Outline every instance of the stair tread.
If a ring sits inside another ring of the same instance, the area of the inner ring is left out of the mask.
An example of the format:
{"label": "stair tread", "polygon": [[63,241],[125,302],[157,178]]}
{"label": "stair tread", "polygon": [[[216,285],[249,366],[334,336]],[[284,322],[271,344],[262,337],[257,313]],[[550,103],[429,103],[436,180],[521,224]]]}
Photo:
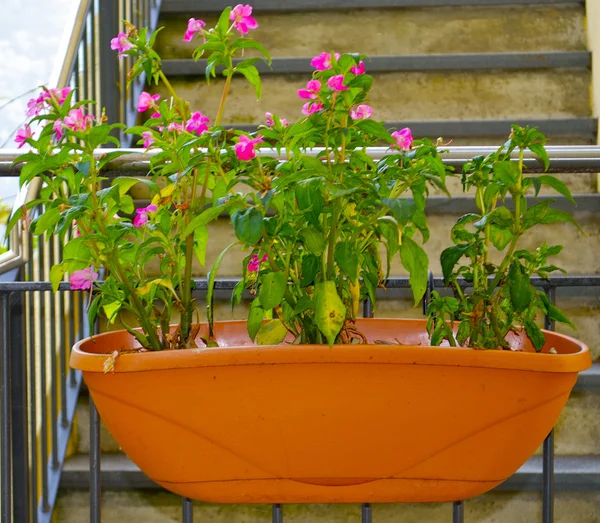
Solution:
{"label": "stair tread", "polygon": [[[547,52],[508,52],[395,55],[370,56],[365,59],[369,73],[384,72],[394,72],[458,70],[530,69],[581,68],[589,69],[591,64],[591,51],[549,51]],[[311,57],[282,57],[273,59],[271,66],[259,61],[256,65],[262,74],[296,74],[311,73],[314,69],[310,64]],[[180,76],[203,75],[206,67],[206,60],[180,59],[165,59],[163,63],[163,71],[169,76]]]}
{"label": "stair tread", "polygon": [[[554,465],[555,475],[555,487],[559,490],[590,490],[597,489],[600,484],[600,455],[588,455],[586,456],[556,456]],[[123,488],[162,488],[149,478],[124,454],[103,454],[101,458],[102,483],[103,487],[108,489]],[[537,455],[530,458],[512,477],[496,488],[496,490],[510,491],[519,490],[540,490],[542,482],[542,455]],[[61,482],[61,487],[70,489],[87,488],[89,481],[89,456],[85,454],[78,454],[66,460],[63,470]]]}

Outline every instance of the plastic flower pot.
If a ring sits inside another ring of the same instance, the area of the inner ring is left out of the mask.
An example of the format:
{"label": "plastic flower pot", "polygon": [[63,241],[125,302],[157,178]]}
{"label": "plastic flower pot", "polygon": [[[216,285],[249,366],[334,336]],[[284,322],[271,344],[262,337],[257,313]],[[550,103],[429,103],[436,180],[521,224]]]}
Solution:
{"label": "plastic flower pot", "polygon": [[438,502],[466,499],[484,493],[506,480],[530,457],[555,424],[580,371],[589,367],[592,359],[586,346],[574,339],[548,331],[544,351],[535,354],[524,337],[511,340],[523,352],[470,350],[465,348],[429,347],[424,320],[366,319],[356,323],[369,340],[386,340],[396,345],[334,345],[254,346],[247,337],[245,322],[216,323],[216,336],[221,348],[120,354],[112,372],[104,372],[105,360],[115,350],[136,349],[135,340],[125,331],[106,333],[79,342],[72,351],[71,366],[81,370],[103,421],[127,455],[153,480],[172,492],[198,500],[225,503]]}

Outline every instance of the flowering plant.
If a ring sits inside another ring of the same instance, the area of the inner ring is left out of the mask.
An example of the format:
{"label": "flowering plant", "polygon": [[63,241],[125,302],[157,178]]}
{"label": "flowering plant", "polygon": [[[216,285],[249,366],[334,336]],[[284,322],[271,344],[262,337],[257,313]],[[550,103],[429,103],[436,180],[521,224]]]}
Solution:
{"label": "flowering plant", "polygon": [[[114,51],[136,58],[128,80],[144,72],[149,81],[165,85],[170,97],[143,92],[138,101],[139,112],[152,111],[147,123],[127,129],[86,112],[91,101],[75,101],[72,89],[46,89],[28,105],[31,120],[16,136],[20,147],[26,142],[32,149],[19,157],[22,185],[39,178],[44,183],[39,197],[14,214],[9,223],[10,228],[32,208],[41,204],[45,210],[30,223],[34,234],[68,236],[61,262],[52,268],[51,277],[54,288],[69,274],[72,289],[90,290],[90,321],[102,311],[110,323],[118,319],[143,347],[152,350],[192,347],[197,336],[198,311],[192,295],[192,262],[205,263],[209,223],[225,212],[229,213],[237,241],[248,253],[242,268],[243,277],[234,290],[233,301],[238,304],[245,289],[254,295],[248,319],[249,336],[259,343],[278,344],[287,337],[303,343],[365,341],[355,326],[359,301],[367,296],[375,303],[377,288],[384,286],[392,258],[399,254],[418,302],[426,289],[428,259],[420,243],[429,237],[424,210],[429,184],[443,190],[447,170],[430,140],[413,140],[409,129],[389,133],[373,116],[367,97],[372,83],[360,55],[323,53],[312,60],[315,73],[298,95],[304,101],[303,116],[293,124],[267,112],[267,122],[251,135],[223,128],[221,121],[233,74],[242,74],[254,87],[258,98],[262,92],[256,61],[271,62],[268,52],[247,34],[258,25],[248,4],[224,10],[215,27],[208,29],[202,20],[190,19],[183,40],[200,40],[193,57],[207,59],[206,79],[224,75],[223,93],[213,121],[179,97],[161,69],[161,61],[153,46],[157,34],[129,25],[111,41]],[[120,144],[114,134],[120,130],[140,136],[143,147],[153,151],[147,178],[120,177],[109,180],[102,174],[108,163],[124,151],[97,154],[98,147]],[[129,190],[141,182],[152,193],[149,205],[135,209]],[[229,246],[217,259],[209,277],[207,319],[212,326],[212,298],[215,275]],[[367,155],[364,148],[381,144],[388,149],[377,164]],[[158,259],[160,276],[153,275],[148,264]],[[128,324],[124,312],[135,317],[140,329]],[[251,188],[247,194],[237,192],[240,182]],[[212,345],[211,335],[203,342]]]}

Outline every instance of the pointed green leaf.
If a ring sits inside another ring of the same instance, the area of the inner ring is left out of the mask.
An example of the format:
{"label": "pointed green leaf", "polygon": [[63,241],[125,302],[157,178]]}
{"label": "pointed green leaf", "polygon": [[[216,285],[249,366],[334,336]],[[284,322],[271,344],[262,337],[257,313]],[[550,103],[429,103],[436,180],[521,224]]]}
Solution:
{"label": "pointed green leaf", "polygon": [[262,277],[261,280],[260,292],[258,297],[261,305],[264,309],[269,310],[278,306],[282,300],[286,291],[287,283],[285,279],[285,275],[281,272],[270,272]]}
{"label": "pointed green leaf", "polygon": [[541,351],[544,345],[545,341],[545,337],[543,333],[539,327],[535,322],[529,320],[524,322],[525,330],[527,335],[531,341],[536,351]]}
{"label": "pointed green leaf", "polygon": [[356,281],[358,278],[358,267],[359,261],[357,248],[358,247],[349,242],[339,242],[335,247],[334,259],[343,273],[352,281]]}
{"label": "pointed green leaf", "polygon": [[250,339],[254,341],[258,332],[260,328],[263,323],[265,315],[265,310],[261,306],[257,297],[252,302],[250,308],[247,324],[247,328]]}
{"label": "pointed green leaf", "polygon": [[415,305],[419,303],[423,297],[427,288],[429,263],[427,255],[421,246],[409,237],[404,237],[400,249],[400,255],[402,264],[409,273],[409,282],[413,292]]}
{"label": "pointed green leaf", "polygon": [[341,329],[345,321],[346,315],[346,309],[337,291],[335,282],[331,281],[326,281],[315,285],[315,289],[313,299],[315,306],[315,321],[319,329],[326,339],[330,347],[334,344],[335,340]]}

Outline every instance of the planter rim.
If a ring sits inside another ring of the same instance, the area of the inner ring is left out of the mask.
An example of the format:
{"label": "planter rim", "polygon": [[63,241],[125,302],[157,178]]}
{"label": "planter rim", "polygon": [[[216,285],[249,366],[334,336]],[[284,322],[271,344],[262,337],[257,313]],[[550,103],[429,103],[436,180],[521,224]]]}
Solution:
{"label": "planter rim", "polygon": [[[226,347],[121,354],[115,359],[114,372],[118,373],[206,367],[285,364],[326,364],[343,363],[419,365],[495,368],[542,372],[566,373],[583,371],[591,366],[591,357],[587,346],[574,338],[551,331],[543,331],[548,339],[543,353],[506,351],[498,350],[477,350],[459,347],[434,347],[426,345],[396,345],[366,344],[336,345],[332,348],[326,345],[250,345],[247,338],[242,341],[241,333],[245,331],[245,320],[215,322],[218,339],[220,333],[226,335],[228,330],[236,332],[233,342]],[[133,346],[131,335],[125,331],[111,331],[81,340],[73,346],[70,362],[72,368],[84,371],[104,373],[105,363],[112,352],[125,346],[125,340],[130,338],[129,347]],[[424,319],[377,319],[357,319],[359,324],[365,321],[389,329],[399,324],[415,333],[420,330],[423,344],[428,342]],[[555,347],[559,354],[547,354],[549,347]],[[241,340],[236,345],[235,338]]]}

